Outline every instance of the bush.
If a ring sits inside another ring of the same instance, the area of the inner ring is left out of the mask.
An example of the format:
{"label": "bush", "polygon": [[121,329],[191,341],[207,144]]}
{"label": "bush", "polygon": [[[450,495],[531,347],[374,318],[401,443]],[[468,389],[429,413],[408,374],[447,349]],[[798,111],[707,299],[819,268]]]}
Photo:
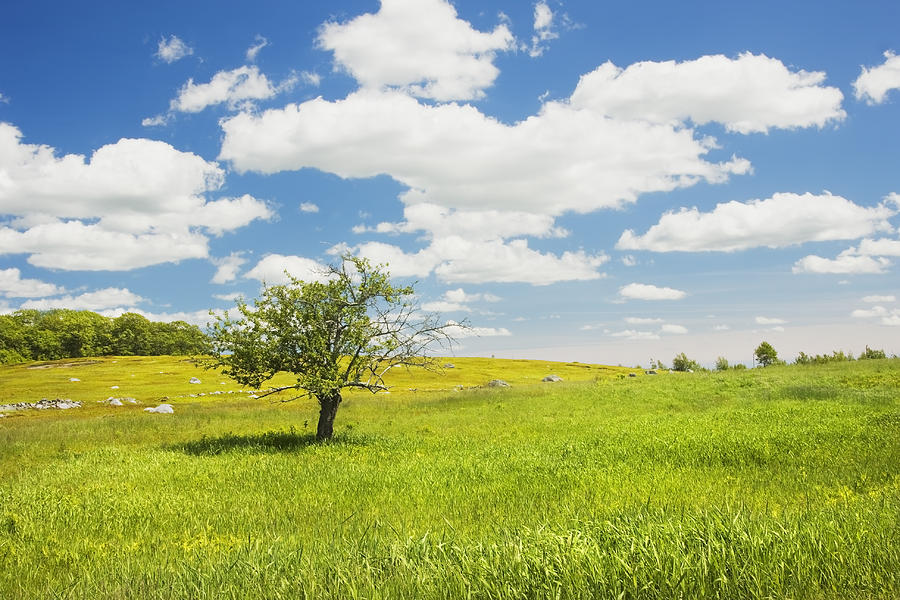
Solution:
{"label": "bush", "polygon": [[725,371],[729,369],[729,362],[725,357],[719,356],[716,361],[716,371]]}
{"label": "bush", "polygon": [[859,356],[859,360],[874,359],[883,359],[887,358],[886,354],[884,350],[874,350],[868,347],[867,345],[864,352]]}
{"label": "bush", "polygon": [[698,362],[687,357],[685,353],[682,352],[673,358],[673,370],[681,372],[700,370],[701,368]]}

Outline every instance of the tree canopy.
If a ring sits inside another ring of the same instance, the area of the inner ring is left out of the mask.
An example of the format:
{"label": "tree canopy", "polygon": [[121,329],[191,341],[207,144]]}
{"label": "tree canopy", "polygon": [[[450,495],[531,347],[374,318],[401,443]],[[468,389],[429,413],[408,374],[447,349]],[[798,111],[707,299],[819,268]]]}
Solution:
{"label": "tree canopy", "polygon": [[754,354],[757,362],[760,366],[765,367],[778,364],[777,352],[772,345],[765,341],[763,341],[755,350]]}
{"label": "tree canopy", "polygon": [[387,389],[383,378],[389,370],[401,365],[431,367],[436,361],[427,355],[432,346],[449,347],[452,343],[451,333],[461,325],[440,323],[436,316],[421,312],[414,299],[412,286],[393,285],[385,266],[374,266],[365,259],[345,254],[339,266],[332,266],[316,281],[303,281],[288,275],[290,284],[266,286],[252,306],[239,301],[235,318],[228,314],[216,317],[211,329],[213,351],[209,366],[222,368],[226,375],[245,385],[260,387],[280,371],[295,375],[295,384],[270,389],[267,394],[293,389],[316,398],[321,406],[316,438],[322,440],[332,438],[334,419],[345,388],[357,388],[375,392]]}

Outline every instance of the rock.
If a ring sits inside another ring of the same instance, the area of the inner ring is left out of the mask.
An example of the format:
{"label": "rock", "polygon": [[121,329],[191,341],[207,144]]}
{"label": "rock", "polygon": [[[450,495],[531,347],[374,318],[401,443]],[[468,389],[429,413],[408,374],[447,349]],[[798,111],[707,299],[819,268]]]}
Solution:
{"label": "rock", "polygon": [[443,368],[447,369],[451,369],[455,368],[455,364],[451,363],[445,363],[443,366]]}
{"label": "rock", "polygon": [[492,380],[487,384],[488,386],[489,387],[510,387],[510,384],[509,384],[503,380],[497,379],[493,380]]}
{"label": "rock", "polygon": [[191,384],[200,384],[202,383],[200,379],[196,377],[192,377],[189,382]]}
{"label": "rock", "polygon": [[135,398],[127,397],[128,398],[123,398],[124,401],[129,403],[132,404],[137,404],[137,400]]}
{"label": "rock", "polygon": [[111,406],[123,406],[123,405],[122,401],[118,398],[113,398],[115,397],[108,399],[108,404]]}
{"label": "rock", "polygon": [[73,382],[78,382],[82,381],[78,378],[73,377],[68,379],[70,380],[68,381]]}
{"label": "rock", "polygon": [[630,373],[629,372],[628,377],[636,377],[638,376],[634,373]]}
{"label": "rock", "polygon": [[555,375],[551,375],[545,376],[542,380],[542,382],[559,382],[563,381],[563,379],[557,375],[553,374]]}
{"label": "rock", "polygon": [[648,370],[644,372],[646,373],[644,374],[651,375],[656,375],[658,371],[654,370]]}
{"label": "rock", "polygon": [[145,412],[160,414],[173,414],[174,412],[172,405],[166,403],[162,403],[156,407],[152,407],[144,408]]}
{"label": "rock", "polygon": [[112,385],[110,389],[119,389],[119,386],[118,385],[114,385],[113,387]]}

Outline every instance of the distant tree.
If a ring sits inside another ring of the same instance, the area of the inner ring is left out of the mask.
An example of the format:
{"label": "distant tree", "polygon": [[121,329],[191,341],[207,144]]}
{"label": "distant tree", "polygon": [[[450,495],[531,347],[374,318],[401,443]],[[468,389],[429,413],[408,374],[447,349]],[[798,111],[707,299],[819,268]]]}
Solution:
{"label": "distant tree", "polygon": [[212,352],[208,367],[221,367],[226,375],[245,385],[259,387],[280,371],[291,373],[296,379],[295,384],[271,389],[265,395],[293,389],[316,398],[320,406],[316,437],[323,441],[333,437],[333,426],[344,388],[358,388],[374,392],[387,389],[383,379],[388,370],[400,365],[429,367],[436,363],[425,354],[431,346],[452,344],[451,333],[459,324],[440,324],[436,316],[422,313],[414,302],[413,288],[395,286],[382,266],[374,267],[364,259],[345,254],[339,267],[331,266],[321,281],[305,282],[290,276],[290,284],[266,286],[251,308],[240,300],[237,306],[239,317],[216,316],[211,329]]}
{"label": "distant tree", "polygon": [[136,313],[126,312],[113,320],[111,333],[112,343],[111,350],[113,354],[125,356],[134,355],[151,355],[151,322],[145,317]]}
{"label": "distant tree", "polygon": [[760,366],[765,367],[777,364],[778,360],[776,350],[768,342],[764,341],[756,348],[754,354],[757,362]]}
{"label": "distant tree", "polygon": [[698,362],[687,357],[687,355],[683,352],[673,357],[673,370],[681,372],[694,371],[700,370],[700,366]]}
{"label": "distant tree", "polygon": [[666,365],[661,361],[657,359],[650,359],[650,368],[653,370],[667,370]]}
{"label": "distant tree", "polygon": [[886,359],[886,354],[884,350],[876,350],[872,349],[867,345],[864,352],[860,354],[859,358],[860,360],[875,359]]}
{"label": "distant tree", "polygon": [[725,357],[719,356],[716,361],[716,371],[727,371],[729,368],[729,362]]}

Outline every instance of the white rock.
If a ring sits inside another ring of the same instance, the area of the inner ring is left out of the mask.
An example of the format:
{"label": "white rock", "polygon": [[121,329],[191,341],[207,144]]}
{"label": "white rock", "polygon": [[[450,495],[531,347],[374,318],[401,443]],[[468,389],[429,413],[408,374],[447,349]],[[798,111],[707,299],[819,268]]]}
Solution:
{"label": "white rock", "polygon": [[82,381],[78,378],[73,377],[68,379],[70,380],[68,381],[73,382],[78,382]]}
{"label": "white rock", "polygon": [[194,384],[198,384],[202,383],[200,379],[196,377],[192,377],[189,382],[189,383]]}
{"label": "white rock", "polygon": [[110,406],[123,406],[123,405],[122,401],[118,398],[111,398],[108,402]]}
{"label": "white rock", "polygon": [[144,409],[147,412],[161,414],[173,414],[174,412],[172,405],[164,403],[150,409],[149,407]]}
{"label": "white rock", "polygon": [[117,385],[113,386],[112,385],[110,389],[119,389],[119,386]]}

